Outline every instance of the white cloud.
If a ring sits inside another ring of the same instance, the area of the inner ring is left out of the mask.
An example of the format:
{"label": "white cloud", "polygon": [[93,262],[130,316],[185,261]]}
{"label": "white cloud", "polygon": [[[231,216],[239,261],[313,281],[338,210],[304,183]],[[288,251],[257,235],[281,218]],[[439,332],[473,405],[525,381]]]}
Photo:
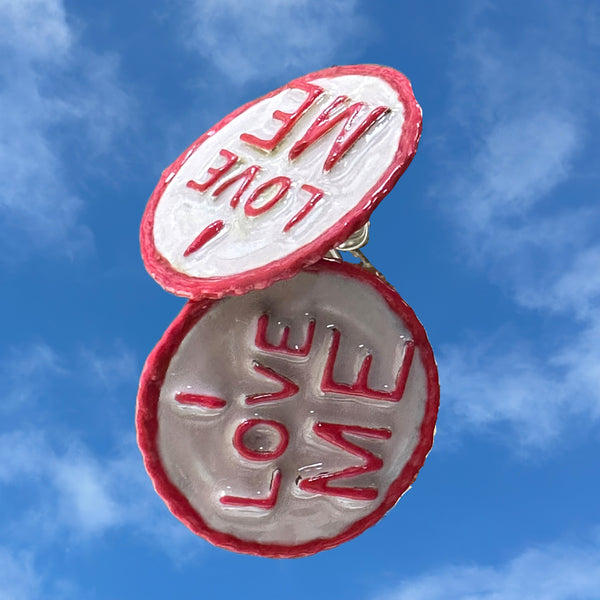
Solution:
{"label": "white cloud", "polygon": [[[127,520],[123,505],[115,496],[114,486],[122,475],[125,482],[140,481],[129,473],[123,473],[123,456],[100,463],[82,443],[65,438],[63,430],[61,445],[51,444],[46,434],[40,429],[29,428],[0,435],[0,484],[11,485],[34,484],[44,490],[39,499],[42,515],[54,514],[51,524],[37,523],[36,526],[65,529],[78,536],[84,536],[106,530]],[[69,371],[63,366],[70,362],[46,344],[39,342],[12,348],[0,363],[0,373],[6,386],[8,402],[3,403],[3,412],[20,415],[47,405],[54,392],[54,385],[60,377],[80,389],[83,382],[93,389],[103,389],[123,375],[123,359],[128,363],[127,372],[130,367],[131,353],[121,344],[115,354],[100,355],[87,349],[80,351],[83,368],[76,368]],[[134,470],[130,460],[125,462]],[[48,495],[48,489],[52,489],[54,493]]]}
{"label": "white cloud", "polygon": [[478,8],[470,15],[460,36],[451,69],[453,85],[451,99],[453,154],[457,161],[436,189],[470,264],[490,276],[520,306],[545,319],[546,327],[540,327],[533,340],[528,338],[514,326],[500,324],[493,335],[484,332],[443,349],[439,358],[445,408],[457,418],[457,428],[510,430],[512,434],[504,439],[511,444],[517,438],[523,446],[548,446],[563,433],[572,414],[600,419],[600,247],[597,243],[600,226],[597,198],[570,195],[566,186],[594,172],[587,159],[599,120],[594,98],[599,88],[591,66],[590,42],[578,27],[598,9],[586,2],[554,10],[554,2],[538,13],[536,28],[521,24],[505,38],[492,28],[494,8]]}
{"label": "white cloud", "polygon": [[568,177],[573,158],[580,141],[580,134],[575,117],[567,112],[539,112],[537,107],[531,114],[523,117],[509,117],[495,124],[487,131],[481,147],[475,152],[468,170],[454,182],[454,194],[460,201],[456,208],[460,212],[463,231],[472,243],[484,243],[488,252],[495,252],[504,246],[504,230],[512,228],[509,219],[530,217],[531,210],[554,188]]}
{"label": "white cloud", "polygon": [[124,384],[135,382],[139,379],[140,369],[136,357],[132,350],[120,341],[117,341],[109,352],[88,348],[82,348],[81,353],[91,383],[96,387],[100,386],[109,390],[113,390]]}
{"label": "white cloud", "polygon": [[462,430],[490,434],[511,433],[502,436],[505,442],[511,445],[519,452],[526,448],[546,448],[557,440],[567,427],[571,417],[600,418],[600,403],[597,398],[600,387],[600,351],[597,331],[583,330],[572,343],[548,353],[522,339],[513,331],[503,331],[479,341],[464,342],[460,345],[442,347],[439,357],[445,420],[444,429],[449,433],[455,433]]}
{"label": "white cloud", "polygon": [[586,244],[581,248],[564,254],[563,264],[554,270],[547,269],[542,286],[532,286],[522,285],[517,289],[519,302],[527,307],[546,309],[557,313],[564,312],[572,313],[574,318],[583,321],[594,322],[598,320],[597,310],[600,303],[600,254],[600,245]]}
{"label": "white cloud", "polygon": [[250,4],[244,0],[184,0],[182,14],[183,22],[188,28],[184,37],[186,43],[214,65],[232,81],[242,84],[255,79],[278,76],[292,72],[298,75],[331,65],[338,53],[353,54],[362,44],[369,26],[365,18],[360,13],[358,0],[330,0],[326,2],[313,2],[309,0],[255,0]]}
{"label": "white cloud", "polygon": [[[458,159],[450,165],[453,171],[437,190],[451,196],[451,202],[445,201],[469,251],[477,247],[478,252],[470,255],[475,259],[495,260],[509,253],[512,260],[521,248],[506,248],[505,235],[524,227],[534,234],[540,225],[531,218],[539,216],[535,211],[549,203],[551,193],[579,169],[584,145],[588,140],[589,121],[597,117],[593,100],[597,83],[576,51],[582,44],[579,31],[566,27],[564,23],[573,23],[585,4],[570,7],[557,18],[548,2],[547,10],[539,12],[537,25],[547,33],[541,38],[526,24],[517,29],[517,39],[504,39],[493,27],[495,12],[493,8],[478,7],[469,15],[459,36],[455,56],[450,69],[451,91],[451,114],[453,118],[452,152]],[[466,144],[466,151],[461,152],[461,144]]]}
{"label": "white cloud", "polygon": [[132,434],[113,455],[103,456],[95,454],[71,433],[69,441],[55,442],[49,441],[49,435],[40,430],[29,429],[0,435],[0,487],[3,496],[9,503],[11,490],[25,487],[29,490],[26,501],[20,501],[18,510],[13,513],[8,527],[15,542],[24,543],[35,539],[33,547],[70,537],[73,542],[84,542],[117,530],[143,535],[168,553],[176,553],[194,538],[169,513],[154,491],[145,471]]}
{"label": "white cloud", "polygon": [[39,562],[31,551],[15,551],[8,547],[0,547],[0,600],[39,600],[46,598],[53,600],[79,600],[83,597],[82,592],[72,581],[58,578],[50,580],[47,575],[48,569],[46,564],[44,569],[39,568]]}
{"label": "white cloud", "polygon": [[43,341],[25,343],[7,348],[5,352],[0,358],[0,378],[4,385],[2,401],[0,405],[0,414],[23,410],[36,406],[44,405],[44,397],[53,393],[53,385],[62,380],[77,379],[77,385],[95,391],[114,392],[122,386],[136,384],[140,371],[135,353],[121,341],[117,340],[107,348],[97,348],[89,346],[81,346],[76,352],[66,353],[62,355]]}
{"label": "white cloud", "polygon": [[507,563],[496,567],[475,565],[456,565],[404,581],[394,589],[377,595],[375,600],[521,600],[525,599],[546,600],[593,600],[600,597],[600,545],[597,538],[592,542],[578,547],[561,544],[556,544],[545,547],[529,549]]}
{"label": "white cloud", "polygon": [[[125,126],[128,118],[130,101],[118,82],[116,60],[114,56],[97,55],[85,47],[70,23],[62,0],[4,0],[0,5],[0,68],[4,74],[0,88],[0,178],[3,182],[0,207],[1,244],[12,260],[21,259],[41,249],[54,255],[73,256],[92,247],[92,234],[81,218],[84,204],[73,184],[77,176],[70,172],[66,153],[81,152],[81,145],[85,143],[91,156],[105,148],[116,132]],[[69,131],[78,140],[66,149],[60,146],[64,136]]]}
{"label": "white cloud", "polygon": [[66,22],[66,17],[63,3],[59,0],[3,0],[0,6],[4,18],[0,22],[0,32],[5,45],[16,50],[17,48],[23,59],[54,60],[62,60],[69,50],[73,41],[72,33]]}
{"label": "white cloud", "polygon": [[113,466],[110,461],[100,464],[90,456],[85,449],[72,449],[62,456],[54,456],[50,465],[52,472],[52,483],[58,495],[60,514],[65,526],[78,534],[86,535],[100,533],[119,524],[125,517],[125,512],[114,497],[111,482]]}
{"label": "white cloud", "polygon": [[[26,495],[9,509],[10,519],[0,519],[0,530],[7,530],[17,545],[24,544],[32,550],[68,538],[74,542],[83,543],[117,530],[143,536],[174,557],[184,548],[186,556],[194,557],[195,538],[172,516],[154,491],[135,441],[132,423],[126,423],[126,433],[107,401],[107,396],[128,389],[132,394],[127,401],[130,407],[134,401],[138,370],[133,353],[120,341],[109,352],[81,347],[75,355],[60,355],[46,344],[39,342],[10,349],[0,362],[0,376],[6,388],[2,404],[4,428],[0,428],[0,496],[5,507],[9,507],[20,491],[27,490]],[[54,420],[58,413],[45,411],[47,406],[60,406],[55,398],[58,387],[62,404],[68,405],[74,389],[78,406],[84,396],[87,402],[104,406],[106,422],[96,423],[114,434],[104,436],[106,443],[114,442],[115,446],[102,452],[94,451],[65,417],[70,411],[60,412],[59,422]],[[27,424],[18,428],[17,421]],[[5,430],[12,424],[12,431]]]}
{"label": "white cloud", "polygon": [[39,597],[40,585],[40,579],[34,568],[31,555],[27,553],[13,553],[8,549],[0,547],[0,600],[32,600]]}
{"label": "white cloud", "polygon": [[21,346],[9,348],[0,361],[0,379],[4,385],[4,390],[2,400],[0,404],[0,412],[6,412],[15,410],[33,402],[36,396],[41,393],[47,381],[66,374],[66,370],[62,360],[54,350],[42,341]]}

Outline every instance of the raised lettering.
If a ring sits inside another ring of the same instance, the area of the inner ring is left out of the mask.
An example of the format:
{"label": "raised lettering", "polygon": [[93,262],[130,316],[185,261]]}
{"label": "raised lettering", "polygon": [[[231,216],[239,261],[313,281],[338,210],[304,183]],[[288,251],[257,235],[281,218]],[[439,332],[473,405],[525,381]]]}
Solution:
{"label": "raised lettering", "polygon": [[382,106],[372,110],[362,122],[352,131],[357,116],[366,105],[360,101],[347,107],[346,105],[349,100],[348,96],[339,96],[320,114],[310,126],[302,138],[293,145],[288,156],[290,160],[294,160],[310,146],[328,132],[341,121],[345,121],[341,131],[337,137],[325,161],[323,171],[329,171],[360,137],[384,114],[390,109]]}
{"label": "raised lettering", "polygon": [[260,403],[279,401],[294,396],[300,389],[294,382],[271,369],[255,362],[254,368],[257,372],[282,385],[282,389],[278,392],[266,393],[262,393],[246,396],[245,401],[246,405],[252,405]]}
{"label": "raised lettering", "polygon": [[242,182],[240,186],[233,196],[230,202],[231,207],[236,208],[242,196],[260,169],[259,165],[252,165],[230,179],[224,182],[212,192],[212,196],[214,197],[218,196],[229,187],[236,182],[242,179]]}
{"label": "raised lettering", "polygon": [[[289,435],[285,426],[277,421],[260,419],[251,419],[243,422],[236,428],[233,439],[233,445],[239,453],[243,457],[253,461],[269,461],[280,457],[286,450],[289,440]],[[275,448],[271,450],[262,448],[257,448],[249,447],[243,437],[252,429],[258,427],[275,430],[279,438],[279,442]]]}
{"label": "raised lettering", "polygon": [[237,155],[225,149],[220,149],[219,155],[225,158],[225,162],[222,166],[217,168],[211,167],[207,169],[208,179],[201,183],[191,180],[187,181],[187,187],[200,192],[204,192],[215,183],[227,172],[235,165],[238,159]]}
{"label": "raised lettering", "polygon": [[184,252],[184,256],[186,257],[202,248],[207,243],[216,236],[217,236],[224,226],[224,222],[221,220],[216,220],[205,228],[203,230],[191,243]]}
{"label": "raised lettering", "polygon": [[300,481],[299,486],[304,491],[358,500],[373,500],[377,498],[378,490],[374,487],[335,487],[328,484],[332,481],[348,478],[379,470],[383,465],[382,459],[376,456],[371,452],[347,440],[343,434],[349,434],[365,438],[388,439],[393,435],[390,430],[386,428],[375,429],[358,426],[321,422],[317,422],[313,428],[314,433],[322,439],[335,446],[363,459],[363,464],[346,468],[340,471],[332,473],[324,473]]}
{"label": "raised lettering", "polygon": [[226,401],[218,397],[207,395],[182,392],[177,392],[175,395],[175,401],[181,404],[194,406],[198,406],[211,409],[218,409],[222,408],[226,405]]}
{"label": "raised lettering", "polygon": [[228,506],[247,507],[254,507],[269,510],[273,508],[276,504],[281,482],[281,471],[276,469],[273,473],[268,496],[263,498],[250,498],[226,495],[221,497],[220,500],[221,504]]}
{"label": "raised lettering", "polygon": [[323,89],[317,86],[307,83],[296,83],[293,89],[298,89],[306,92],[307,96],[297,109],[291,113],[288,113],[277,110],[272,115],[273,119],[280,121],[282,124],[274,135],[268,140],[262,139],[252,134],[244,133],[240,134],[240,139],[246,143],[267,151],[272,151],[283,139],[301,117],[315,101],[317,97],[323,93]]}
{"label": "raised lettering", "polygon": [[333,374],[334,367],[338,352],[341,334],[337,329],[333,329],[333,336],[321,382],[321,390],[326,393],[334,393],[352,396],[356,396],[392,402],[400,401],[404,393],[414,354],[414,343],[411,339],[405,342],[402,363],[396,376],[395,389],[388,391],[374,390],[368,386],[368,378],[373,356],[369,353],[363,360],[356,382],[350,385],[334,381]]}
{"label": "raised lettering", "polygon": [[304,357],[308,356],[312,346],[316,323],[314,319],[310,320],[305,340],[302,345],[291,348],[288,343],[289,339],[290,329],[287,325],[283,331],[279,344],[276,345],[271,343],[266,339],[266,335],[269,321],[269,316],[265,314],[258,319],[257,330],[255,340],[255,344],[258,349],[268,352],[279,353]]}
{"label": "raised lettering", "polygon": [[[244,209],[246,215],[250,217],[255,217],[267,211],[277,204],[285,195],[291,186],[291,179],[284,176],[280,176],[271,179],[257,187],[251,194],[245,204]],[[264,194],[268,189],[277,186],[279,188],[272,198],[261,206],[255,207],[254,204],[262,194]]]}
{"label": "raised lettering", "polygon": [[317,203],[324,195],[323,190],[307,184],[301,186],[301,190],[308,192],[312,196],[296,215],[293,216],[286,224],[283,229],[284,232],[287,232],[299,222],[307,216]]}
{"label": "raised lettering", "polygon": [[374,124],[378,120],[389,111],[388,107],[381,106],[373,109],[361,123],[351,132],[350,132],[355,116],[359,111],[358,110],[350,115],[336,139],[324,164],[324,171],[329,171],[346,153],[356,142],[359,138],[367,132]]}

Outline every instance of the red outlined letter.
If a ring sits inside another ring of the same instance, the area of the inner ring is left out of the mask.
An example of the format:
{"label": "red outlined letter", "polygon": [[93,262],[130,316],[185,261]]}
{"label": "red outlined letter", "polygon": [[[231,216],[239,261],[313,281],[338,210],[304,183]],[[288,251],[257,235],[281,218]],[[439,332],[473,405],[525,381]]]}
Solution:
{"label": "red outlined letter", "polygon": [[258,499],[242,497],[232,496],[227,495],[220,498],[220,502],[226,506],[251,507],[255,507],[269,510],[273,508],[277,501],[281,480],[281,471],[277,469],[273,473],[268,497]]}
{"label": "red outlined letter", "polygon": [[341,121],[345,120],[344,126],[335,141],[324,164],[323,171],[329,171],[360,137],[382,116],[389,111],[388,107],[381,106],[373,109],[361,123],[351,132],[352,127],[357,116],[366,105],[360,101],[342,109],[350,99],[346,96],[339,96],[322,112],[310,126],[301,140],[297,141],[291,148],[288,156],[290,160],[294,160],[310,146],[328,132]]}
{"label": "red outlined letter", "polygon": [[[260,419],[252,419],[242,422],[236,429],[233,439],[233,444],[240,455],[249,460],[256,461],[269,461],[280,457],[286,450],[289,440],[289,435],[285,426],[277,421]],[[220,498],[221,503],[228,506],[235,506],[254,507],[266,509],[272,509],[277,501],[281,480],[281,471],[277,468],[273,474],[268,497],[261,498],[251,498],[227,495]],[[244,437],[251,429],[260,425],[275,429],[279,437],[279,442],[273,450],[256,449],[248,447]]]}
{"label": "red outlined letter", "polygon": [[225,163],[220,167],[216,168],[212,167],[208,168],[207,172],[209,176],[207,180],[201,183],[191,180],[187,181],[187,187],[196,190],[200,192],[204,192],[215,183],[227,172],[235,165],[238,159],[237,155],[225,149],[220,149],[219,155],[225,158]]}
{"label": "red outlined letter", "polygon": [[257,372],[279,383],[284,387],[278,392],[253,394],[245,397],[245,402],[248,405],[252,405],[260,403],[282,400],[293,396],[299,391],[299,387],[294,382],[270,369],[255,362],[254,368]]}
{"label": "red outlined letter", "polygon": [[373,500],[377,498],[378,490],[374,487],[334,487],[329,485],[330,481],[347,478],[379,470],[383,465],[382,459],[365,449],[347,440],[343,434],[349,434],[366,438],[387,439],[391,437],[392,433],[388,428],[377,429],[358,426],[331,423],[317,422],[313,427],[313,431],[322,439],[356,456],[360,457],[365,461],[362,465],[350,467],[334,473],[325,473],[301,480],[299,486],[303,491],[359,500]]}
{"label": "red outlined letter", "polygon": [[283,229],[284,233],[288,231],[301,220],[305,218],[323,196],[324,192],[320,189],[308,184],[303,184],[301,189],[311,194],[311,196],[307,203],[302,207],[300,211],[287,222]]}
{"label": "red outlined letter", "polygon": [[[237,427],[233,439],[233,444],[240,455],[249,460],[256,461],[270,461],[280,457],[285,451],[289,442],[289,435],[285,426],[281,423],[274,420],[252,419],[243,422]],[[228,506],[249,507],[255,507],[268,510],[274,507],[277,501],[281,480],[281,471],[277,468],[273,473],[269,494],[263,498],[253,498],[225,495],[220,498],[221,503]],[[279,442],[273,450],[256,449],[248,447],[244,437],[251,429],[260,425],[275,429],[279,437]]]}
{"label": "red outlined letter", "polygon": [[[277,421],[260,419],[251,419],[243,422],[238,426],[234,434],[233,441],[234,446],[241,456],[254,461],[269,461],[280,457],[286,450],[289,440],[289,435],[285,426]],[[267,427],[276,431],[279,437],[279,442],[273,450],[255,449],[249,448],[243,437],[253,428],[259,426]]]}
{"label": "red outlined letter", "polygon": [[[291,186],[291,179],[285,176],[280,176],[273,178],[257,187],[251,194],[247,200],[244,207],[245,214],[250,217],[255,217],[269,210],[283,198]],[[279,189],[271,199],[261,206],[257,207],[257,208],[253,206],[254,203],[265,191],[274,186],[279,186]]]}
{"label": "red outlined letter", "polygon": [[177,392],[175,395],[175,401],[181,404],[195,406],[199,406],[211,409],[218,409],[222,408],[226,405],[226,401],[221,398],[213,396],[183,392]]}
{"label": "red outlined letter", "polygon": [[241,179],[243,180],[240,186],[233,196],[230,202],[231,207],[235,208],[238,204],[241,197],[261,168],[257,165],[252,165],[230,179],[224,182],[217,188],[213,191],[212,196],[214,197],[218,196],[231,185]]}
{"label": "red outlined letter", "polygon": [[341,334],[337,329],[333,329],[333,336],[321,382],[321,391],[328,393],[334,393],[353,396],[358,396],[378,400],[397,402],[401,400],[404,393],[414,354],[414,341],[410,340],[405,342],[404,353],[401,365],[397,374],[394,390],[388,392],[369,388],[368,383],[368,377],[373,356],[369,353],[364,359],[355,384],[336,383],[333,378],[333,371],[338,352]]}
{"label": "red outlined letter", "polygon": [[293,113],[287,113],[277,110],[272,114],[272,118],[283,123],[271,139],[265,140],[248,133],[242,133],[239,138],[246,143],[270,152],[279,144],[309,107],[313,104],[317,97],[322,94],[323,89],[317,86],[307,83],[302,82],[295,84],[294,89],[298,89],[307,92],[307,96],[301,105]]}
{"label": "red outlined letter", "polygon": [[202,248],[203,246],[220,233],[224,226],[224,222],[219,219],[210,224],[206,227],[200,233],[191,243],[184,252],[184,257],[186,257]]}
{"label": "red outlined letter", "polygon": [[310,320],[308,327],[306,338],[303,345],[290,348],[288,342],[290,331],[289,325],[284,328],[279,344],[275,345],[267,341],[266,336],[269,320],[268,314],[263,314],[258,320],[256,337],[255,338],[255,344],[258,349],[268,352],[279,353],[304,357],[308,356],[312,346],[315,330],[316,323],[314,319]]}

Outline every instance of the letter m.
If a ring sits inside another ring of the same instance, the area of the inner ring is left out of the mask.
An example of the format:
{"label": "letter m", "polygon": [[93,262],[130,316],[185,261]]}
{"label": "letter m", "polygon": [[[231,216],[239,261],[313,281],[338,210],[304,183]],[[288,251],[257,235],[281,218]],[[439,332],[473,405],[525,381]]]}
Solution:
{"label": "letter m", "polygon": [[374,109],[356,126],[358,115],[366,105],[362,101],[346,106],[349,100],[348,96],[339,96],[322,112],[310,126],[302,138],[292,146],[288,155],[290,160],[294,160],[315,142],[327,133],[340,122],[344,121],[344,125],[336,138],[324,164],[323,171],[329,171],[338,161],[374,123],[389,111],[389,107],[381,106]]}
{"label": "letter m", "polygon": [[382,459],[376,456],[371,452],[362,447],[347,440],[343,434],[348,434],[366,438],[389,439],[393,433],[387,428],[378,429],[349,425],[321,422],[317,422],[313,428],[314,433],[327,442],[363,459],[363,464],[349,467],[333,473],[324,473],[302,480],[299,485],[300,489],[309,492],[360,500],[373,500],[377,498],[378,490],[374,487],[347,487],[331,486],[330,482],[376,471],[382,468],[383,464]]}

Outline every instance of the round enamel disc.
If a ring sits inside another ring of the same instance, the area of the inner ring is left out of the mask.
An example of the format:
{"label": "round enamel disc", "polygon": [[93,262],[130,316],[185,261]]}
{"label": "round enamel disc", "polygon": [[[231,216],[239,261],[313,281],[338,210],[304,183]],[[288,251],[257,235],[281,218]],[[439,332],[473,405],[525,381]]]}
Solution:
{"label": "round enamel disc", "polygon": [[426,333],[412,311],[391,287],[359,266],[323,260],[288,280],[278,282],[267,289],[217,301],[189,302],[148,358],[142,375],[137,406],[138,441],[155,488],[173,513],[191,529],[215,544],[236,551],[274,557],[303,556],[332,547],[355,536],[381,518],[413,482],[431,447],[439,399],[437,371]]}
{"label": "round enamel disc", "polygon": [[289,277],[305,266],[314,262],[364,224],[379,201],[390,191],[415,154],[421,130],[421,110],[414,97],[409,81],[400,73],[390,68],[372,65],[335,67],[307,75],[234,111],[192,144],[163,174],[148,203],[141,225],[141,251],[148,272],[168,291],[191,298],[209,297],[216,298],[262,288],[279,279]]}

